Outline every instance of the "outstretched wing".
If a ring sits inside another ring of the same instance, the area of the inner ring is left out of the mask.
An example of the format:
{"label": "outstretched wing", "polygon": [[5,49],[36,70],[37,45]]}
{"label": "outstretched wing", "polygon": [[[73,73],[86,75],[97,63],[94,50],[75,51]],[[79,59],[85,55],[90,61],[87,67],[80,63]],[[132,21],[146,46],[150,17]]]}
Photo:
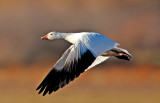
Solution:
{"label": "outstretched wing", "polygon": [[54,92],[58,90],[60,88],[64,87],[64,86],[72,81],[88,68],[94,61],[96,59],[88,48],[82,43],[78,43],[69,47],[63,55],[57,62],[52,69],[45,78],[39,86],[38,85],[37,91],[38,89],[40,94],[41,93],[43,92],[43,95],[46,95],[47,93],[51,94],[54,90]]}

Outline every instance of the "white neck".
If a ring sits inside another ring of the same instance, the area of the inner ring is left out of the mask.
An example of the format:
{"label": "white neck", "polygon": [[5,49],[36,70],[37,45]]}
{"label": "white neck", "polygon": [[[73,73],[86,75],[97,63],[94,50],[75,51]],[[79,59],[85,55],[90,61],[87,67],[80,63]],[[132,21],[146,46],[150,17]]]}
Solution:
{"label": "white neck", "polygon": [[57,34],[55,39],[64,39],[73,33],[64,33],[58,32],[55,34]]}

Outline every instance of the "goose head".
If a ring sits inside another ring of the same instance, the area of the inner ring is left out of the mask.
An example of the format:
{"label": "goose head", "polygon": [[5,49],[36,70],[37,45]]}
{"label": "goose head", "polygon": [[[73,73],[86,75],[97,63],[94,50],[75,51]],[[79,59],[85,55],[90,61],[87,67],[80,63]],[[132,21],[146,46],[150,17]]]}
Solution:
{"label": "goose head", "polygon": [[58,34],[57,32],[49,32],[48,34],[41,37],[42,40],[52,40],[57,39],[59,35]]}

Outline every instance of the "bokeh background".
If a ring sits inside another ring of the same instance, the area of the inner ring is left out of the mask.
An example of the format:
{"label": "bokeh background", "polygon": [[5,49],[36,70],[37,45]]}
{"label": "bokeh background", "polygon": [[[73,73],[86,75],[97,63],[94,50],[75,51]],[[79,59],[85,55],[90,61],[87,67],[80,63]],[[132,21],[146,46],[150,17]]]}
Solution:
{"label": "bokeh background", "polygon": [[[160,103],[160,27],[160,0],[82,0],[0,0],[0,76],[0,102],[3,103],[80,103],[153,103]],[[54,64],[63,53],[70,45],[68,42],[60,40],[50,41],[43,41],[39,38],[51,31],[68,32],[83,32],[87,31],[98,32],[119,43],[121,48],[127,49],[132,55],[133,59],[130,61],[119,60],[115,58],[111,58],[103,63],[84,73],[72,83],[56,92],[50,95],[43,96],[37,94],[36,88],[50,70]]]}

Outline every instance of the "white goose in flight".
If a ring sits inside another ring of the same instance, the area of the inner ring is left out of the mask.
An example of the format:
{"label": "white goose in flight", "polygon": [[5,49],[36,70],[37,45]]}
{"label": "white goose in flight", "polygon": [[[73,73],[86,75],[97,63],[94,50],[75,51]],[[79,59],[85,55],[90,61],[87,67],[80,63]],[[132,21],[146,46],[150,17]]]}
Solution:
{"label": "white goose in flight", "polygon": [[52,69],[44,79],[40,85],[38,86],[36,90],[39,90],[39,94],[43,92],[43,96],[47,94],[47,93],[51,94],[54,90],[54,92],[63,87],[72,81],[80,75],[80,74],[96,65],[104,61],[110,57],[110,56],[114,56],[120,59],[130,60],[131,58],[131,54],[129,54],[127,50],[120,48],[117,47],[119,44],[108,38],[98,33],[90,32],[70,33],[51,32],[46,35],[40,38],[43,40],[47,40],[64,39],[72,44],[65,52],[62,56],[56,63],[53,67]]}

